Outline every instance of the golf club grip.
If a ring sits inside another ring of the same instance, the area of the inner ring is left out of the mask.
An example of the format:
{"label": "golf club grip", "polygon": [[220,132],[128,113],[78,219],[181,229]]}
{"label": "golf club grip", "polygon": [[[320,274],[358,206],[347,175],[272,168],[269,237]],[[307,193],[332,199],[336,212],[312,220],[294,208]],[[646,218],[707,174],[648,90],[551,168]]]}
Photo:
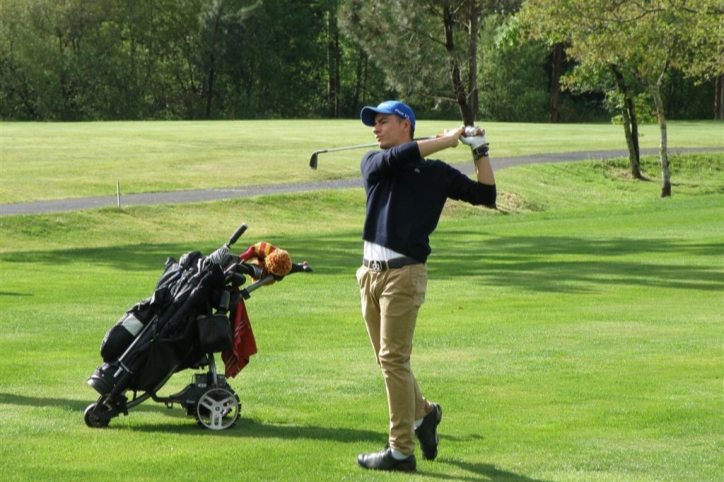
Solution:
{"label": "golf club grip", "polygon": [[231,237],[228,242],[227,245],[229,247],[235,243],[244,233],[247,230],[248,226],[244,223],[239,227]]}

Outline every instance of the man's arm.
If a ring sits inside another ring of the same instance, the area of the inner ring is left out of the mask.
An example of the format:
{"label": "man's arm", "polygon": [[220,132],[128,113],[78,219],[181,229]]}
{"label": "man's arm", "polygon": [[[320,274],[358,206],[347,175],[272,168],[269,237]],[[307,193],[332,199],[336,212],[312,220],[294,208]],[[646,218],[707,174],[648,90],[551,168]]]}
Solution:
{"label": "man's arm", "polygon": [[477,178],[478,182],[489,185],[495,185],[495,179],[490,159],[487,155],[474,160],[474,163],[476,168]]}
{"label": "man's arm", "polygon": [[426,158],[431,155],[444,149],[457,147],[461,133],[462,134],[464,127],[461,127],[456,129],[446,130],[443,135],[435,138],[420,140],[417,141],[419,151],[422,158]]}
{"label": "man's arm", "polygon": [[[466,127],[462,126],[460,128],[448,130],[441,136],[435,138],[416,141],[422,158],[426,158],[430,155],[445,149],[457,147],[459,139]],[[486,154],[474,160],[478,182],[489,185],[495,185],[495,179],[490,159]]]}

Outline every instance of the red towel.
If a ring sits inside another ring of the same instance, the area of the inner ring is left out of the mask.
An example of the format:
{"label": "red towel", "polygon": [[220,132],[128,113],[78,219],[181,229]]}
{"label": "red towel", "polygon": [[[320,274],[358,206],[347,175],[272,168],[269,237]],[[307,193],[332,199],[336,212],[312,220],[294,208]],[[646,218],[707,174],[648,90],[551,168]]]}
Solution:
{"label": "red towel", "polygon": [[231,349],[222,353],[222,359],[225,365],[225,374],[227,378],[233,378],[249,363],[249,359],[252,355],[257,353],[257,348],[244,301],[242,298],[230,316],[233,333],[233,345]]}

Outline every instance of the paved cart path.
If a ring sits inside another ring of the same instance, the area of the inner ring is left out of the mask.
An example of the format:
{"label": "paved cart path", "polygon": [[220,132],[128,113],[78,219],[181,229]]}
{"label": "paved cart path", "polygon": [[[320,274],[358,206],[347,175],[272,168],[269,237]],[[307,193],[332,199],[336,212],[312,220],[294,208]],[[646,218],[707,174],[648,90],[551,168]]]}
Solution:
{"label": "paved cart path", "polygon": [[[360,178],[352,179],[273,185],[264,185],[204,190],[193,190],[121,195],[121,206],[186,203],[249,197],[263,195],[303,192],[327,189],[339,189],[363,186]],[[106,196],[64,199],[10,204],[0,204],[0,216],[26,214],[38,214],[93,209],[117,205],[117,195]],[[518,157],[492,159],[494,169],[499,170],[509,167],[539,163],[569,162],[583,160],[602,160],[620,157],[628,157],[628,152],[624,150],[616,151],[591,151],[533,155]],[[722,148],[669,148],[669,154],[675,154],[691,152],[711,152],[724,151]],[[473,174],[474,168],[471,162],[452,164],[467,175]],[[641,149],[641,155],[654,155],[658,153],[658,149]]]}

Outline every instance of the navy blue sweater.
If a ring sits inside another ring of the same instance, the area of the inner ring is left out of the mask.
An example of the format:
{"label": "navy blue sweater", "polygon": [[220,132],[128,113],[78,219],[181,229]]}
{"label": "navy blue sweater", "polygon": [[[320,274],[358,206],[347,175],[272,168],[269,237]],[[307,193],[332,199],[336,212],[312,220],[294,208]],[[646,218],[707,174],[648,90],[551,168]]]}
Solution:
{"label": "navy blue sweater", "polygon": [[424,263],[430,254],[429,235],[435,230],[445,203],[448,198],[467,202],[474,205],[494,205],[496,201],[496,186],[479,183],[442,161],[422,159],[416,142],[411,142],[386,150],[369,152],[362,157],[361,170],[367,197],[366,216],[363,233],[363,239],[383,246]]}

